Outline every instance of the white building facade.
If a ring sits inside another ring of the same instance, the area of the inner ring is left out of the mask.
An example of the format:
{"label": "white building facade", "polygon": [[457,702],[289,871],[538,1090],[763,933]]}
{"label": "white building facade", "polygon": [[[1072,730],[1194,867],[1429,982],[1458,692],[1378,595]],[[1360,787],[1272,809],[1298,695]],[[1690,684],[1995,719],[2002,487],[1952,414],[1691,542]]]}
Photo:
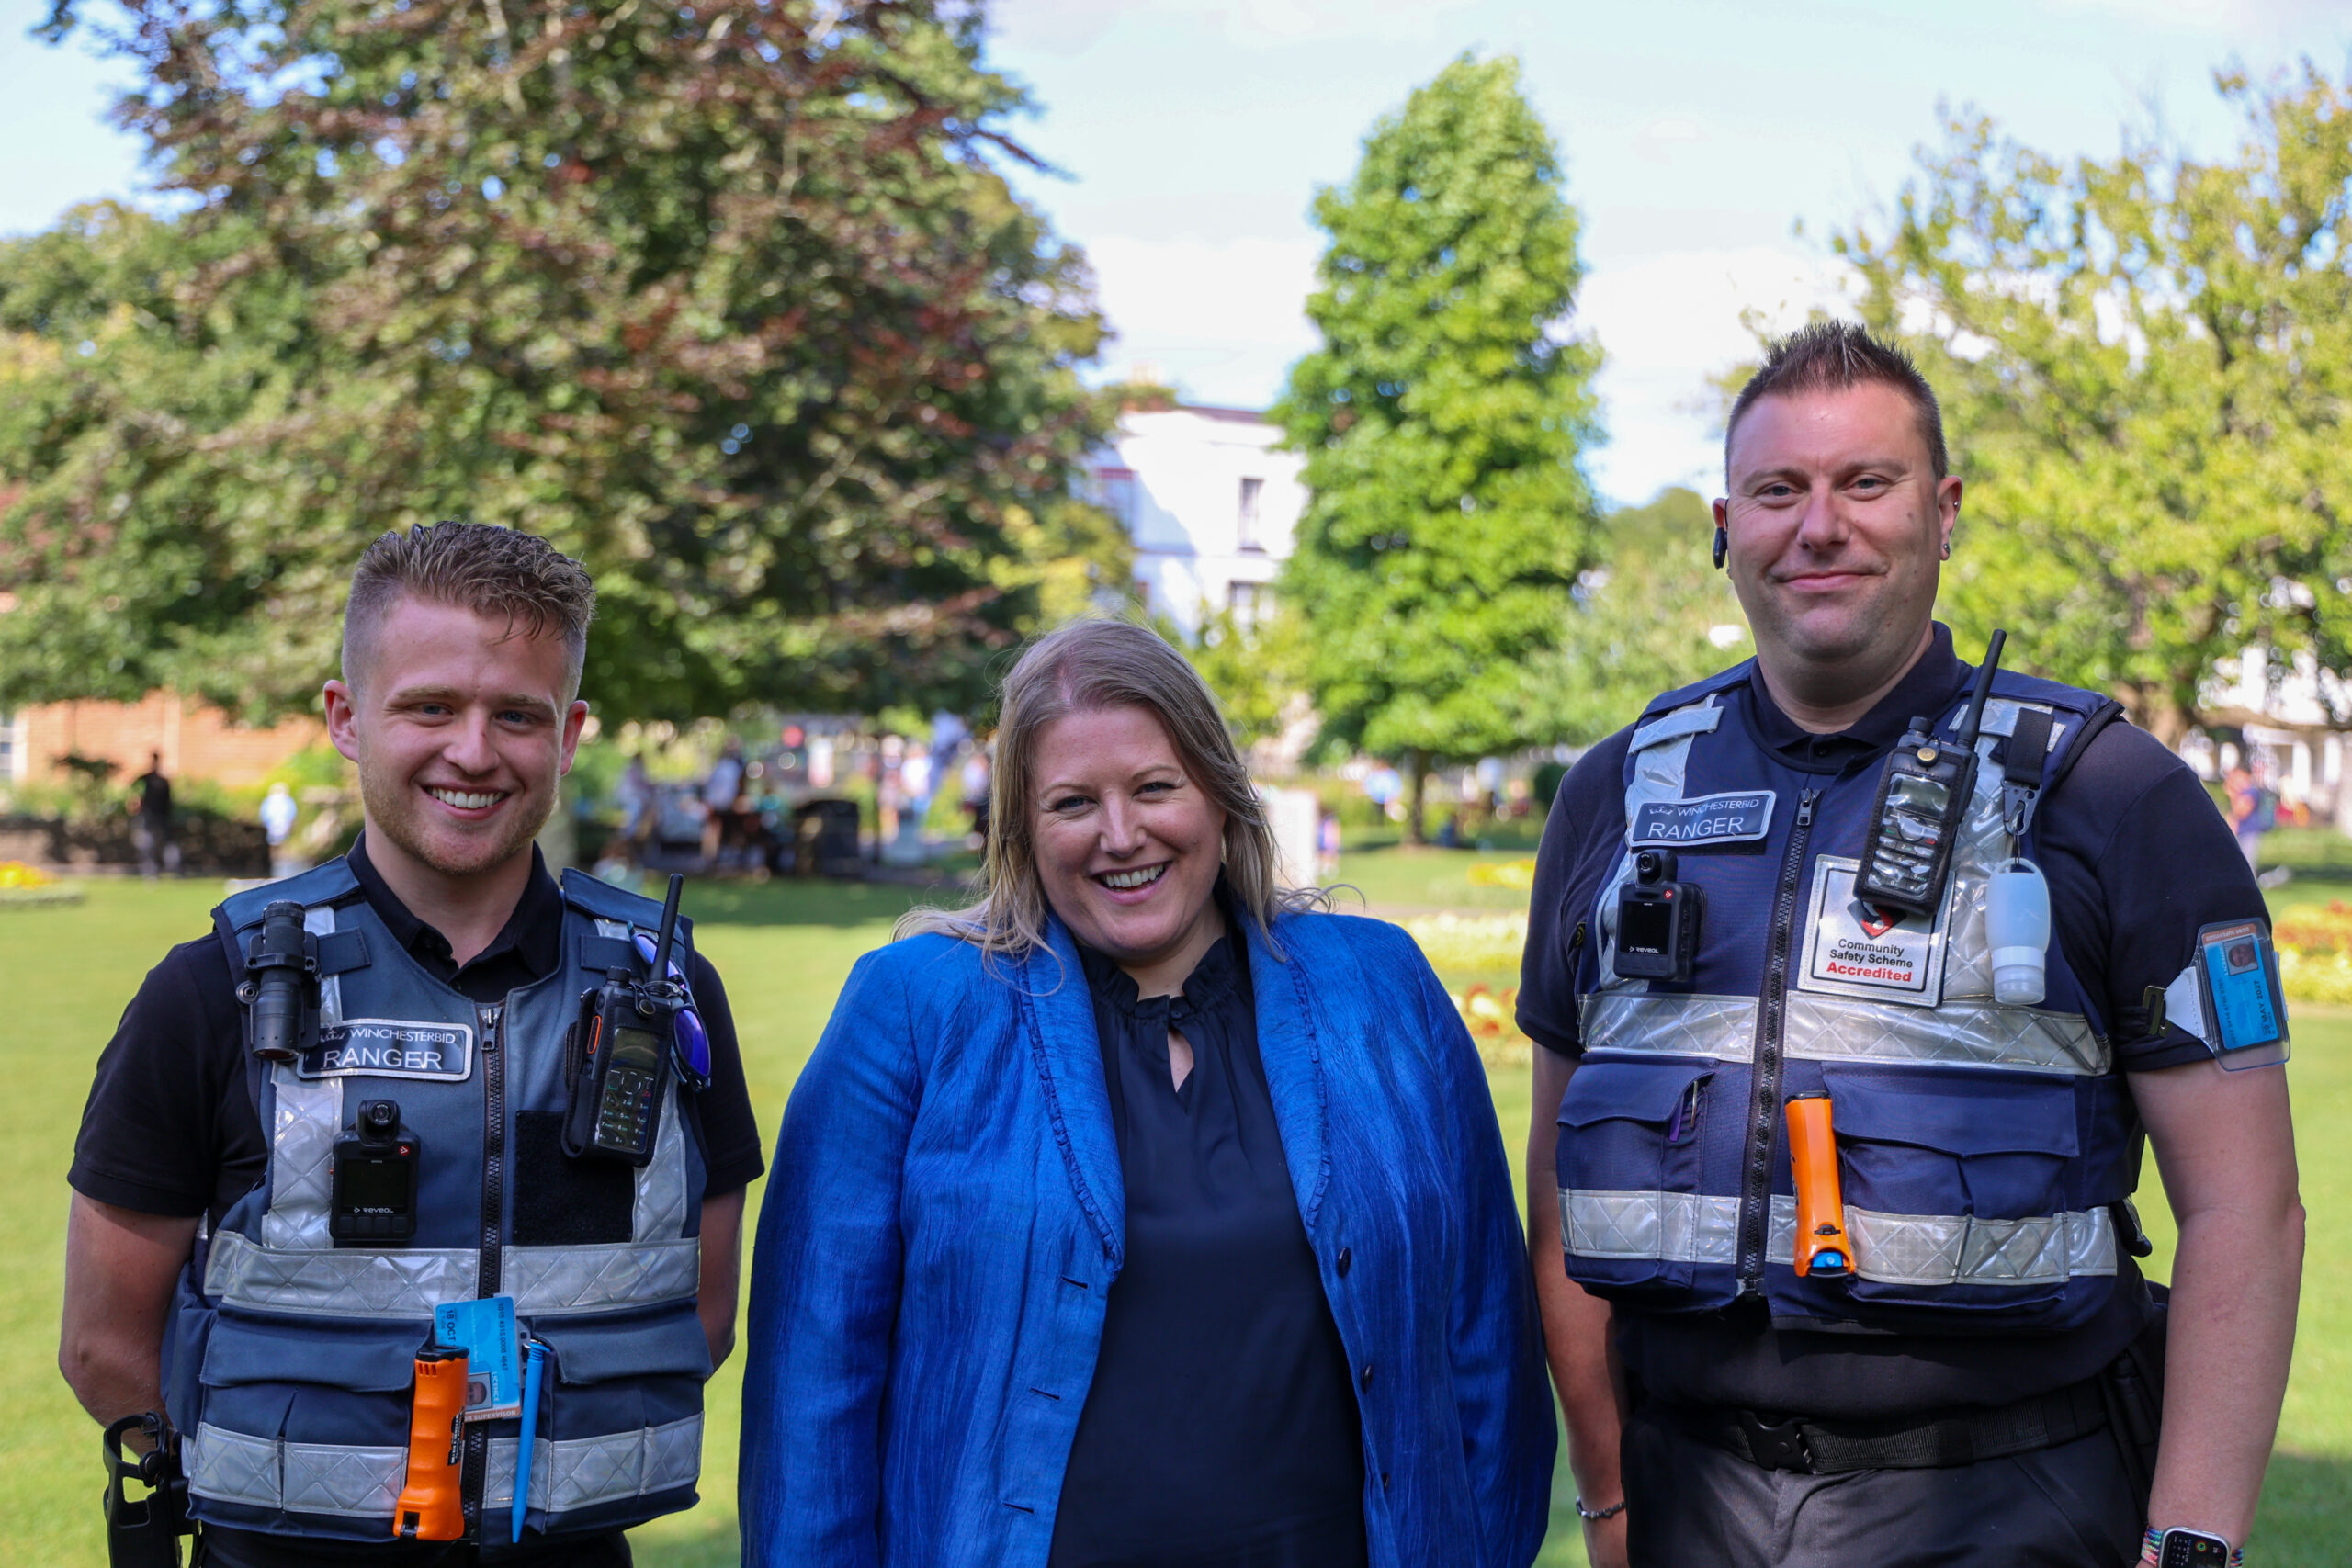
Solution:
{"label": "white building facade", "polygon": [[1305,499],[1299,455],[1274,450],[1281,433],[1257,412],[1180,405],[1169,409],[1126,411],[1111,444],[1091,455],[1089,465],[1097,500],[1125,525],[1136,547],[1135,592],[1148,611],[1164,616],[1195,637],[1208,616],[1229,609],[1246,626],[1271,605],[1273,581],[1289,553]]}

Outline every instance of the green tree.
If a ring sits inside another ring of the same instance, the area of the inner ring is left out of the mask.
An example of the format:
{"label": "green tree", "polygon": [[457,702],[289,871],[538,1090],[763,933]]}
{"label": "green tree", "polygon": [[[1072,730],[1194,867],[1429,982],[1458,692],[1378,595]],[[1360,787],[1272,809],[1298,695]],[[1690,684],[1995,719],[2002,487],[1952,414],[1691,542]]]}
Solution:
{"label": "green tree", "polygon": [[1197,637],[1187,639],[1170,625],[1165,628],[1216,695],[1238,740],[1245,747],[1281,736],[1293,716],[1297,699],[1306,694],[1306,674],[1311,641],[1297,612],[1278,602],[1272,613],[1247,623],[1227,607],[1207,617]]}
{"label": "green tree", "polygon": [[1598,563],[1581,575],[1560,648],[1549,656],[1543,687],[1550,696],[1553,739],[1590,745],[1628,723],[1652,698],[1728,666],[1751,653],[1745,616],[1724,574],[1712,566],[1708,545],[1713,525],[1708,503],[1694,491],[1675,486],[1643,506],[1619,509],[1603,519],[1597,536]]}
{"label": "green tree", "polygon": [[1323,345],[1298,362],[1274,415],[1305,461],[1310,498],[1282,585],[1309,628],[1308,680],[1329,739],[1402,760],[1412,781],[1408,838],[1419,841],[1423,787],[1432,763],[1512,750],[1545,737],[1545,696],[1532,670],[1559,641],[1595,511],[1578,457],[1598,436],[1590,383],[1598,352],[1557,334],[1581,277],[1577,216],[1563,196],[1560,164],[1549,134],[1519,91],[1516,61],[1463,56],[1373,129],[1351,182],[1318,192],[1313,215],[1330,238],[1307,309]]}
{"label": "green tree", "polygon": [[2137,720],[2170,743],[2199,718],[2199,692],[2220,662],[2260,643],[2280,660],[2307,649],[2330,668],[2346,668],[2352,469],[2352,95],[2306,65],[2301,77],[2262,86],[2235,73],[2216,76],[2218,89],[2241,116],[2245,140],[2233,157],[2201,163],[2140,138],[2115,158],[2059,162],[2001,138],[1988,120],[1954,121],[1882,224],[1855,226],[1834,242],[1861,275],[1865,320],[1907,337],[1942,400],[1956,463],[1969,485],[1944,598],[1965,644],[2006,625],[2015,662],[2119,695]]}
{"label": "green tree", "polygon": [[1072,553],[1115,555],[1100,525],[1070,512],[1069,478],[1109,412],[1074,377],[1101,335],[1083,260],[1012,197],[995,164],[1023,157],[999,129],[1024,100],[980,64],[980,12],[948,0],[699,0],[692,8],[596,0],[128,0],[110,42],[145,73],[121,115],[147,137],[170,219],[101,209],[0,252],[0,371],[15,405],[0,414],[1,701],[168,684],[256,714],[302,700],[331,652],[342,581],[364,540],[387,527],[456,514],[542,532],[590,563],[602,591],[587,690],[613,716],[716,713],[745,700],[863,708],[976,699],[988,657],[1035,622]]}

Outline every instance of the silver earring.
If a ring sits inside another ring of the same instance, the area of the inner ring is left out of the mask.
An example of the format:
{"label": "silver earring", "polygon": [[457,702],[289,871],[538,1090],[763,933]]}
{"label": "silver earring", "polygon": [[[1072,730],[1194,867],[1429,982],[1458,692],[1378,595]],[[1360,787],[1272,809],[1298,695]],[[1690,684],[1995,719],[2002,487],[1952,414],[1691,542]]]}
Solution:
{"label": "silver earring", "polygon": [[1939,559],[1950,560],[1951,554],[1951,546],[1948,539],[1941,545]]}

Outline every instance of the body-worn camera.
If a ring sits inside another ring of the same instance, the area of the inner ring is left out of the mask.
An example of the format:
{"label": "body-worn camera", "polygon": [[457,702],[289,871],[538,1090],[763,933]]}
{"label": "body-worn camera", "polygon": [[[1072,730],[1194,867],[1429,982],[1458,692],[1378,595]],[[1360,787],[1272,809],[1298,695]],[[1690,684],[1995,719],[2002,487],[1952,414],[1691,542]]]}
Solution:
{"label": "body-worn camera", "polygon": [[338,1139],[334,1149],[330,1235],[337,1246],[379,1246],[405,1244],[415,1235],[420,1144],[401,1123],[400,1105],[390,1100],[370,1100],[360,1103],[352,1131]]}
{"label": "body-worn camera", "polygon": [[650,1161],[671,1064],[675,1020],[684,1003],[683,989],[669,979],[669,964],[684,877],[673,874],[648,978],[640,980],[623,968],[611,971],[605,985],[583,995],[562,1144],[568,1156],[614,1159],[640,1168]]}
{"label": "body-worn camera", "polygon": [[1996,630],[1982,666],[1956,742],[1937,740],[1930,719],[1917,716],[1885,764],[1855,882],[1855,895],[1861,903],[1933,918],[1937,915],[1975,786],[1980,761],[1976,750],[1983,712],[2007,634]]}
{"label": "body-worn camera", "polygon": [[1688,984],[1692,978],[1702,910],[1702,889],[1696,885],[1678,881],[1678,860],[1671,850],[1651,849],[1639,852],[1634,859],[1635,881],[1622,886],[1618,897],[1614,967],[1618,976]]}

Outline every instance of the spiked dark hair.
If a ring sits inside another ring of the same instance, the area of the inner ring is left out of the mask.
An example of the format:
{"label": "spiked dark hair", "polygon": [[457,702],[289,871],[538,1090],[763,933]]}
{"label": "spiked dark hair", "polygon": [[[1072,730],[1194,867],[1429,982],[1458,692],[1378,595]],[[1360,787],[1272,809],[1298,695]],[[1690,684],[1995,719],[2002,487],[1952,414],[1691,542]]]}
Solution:
{"label": "spiked dark hair", "polygon": [[1743,417],[1760,398],[1841,390],[1870,382],[1888,386],[1903,393],[1914,406],[1937,482],[1947,476],[1949,464],[1939,404],[1934,391],[1906,354],[1850,321],[1823,321],[1811,323],[1768,344],[1764,362],[1740,390],[1726,423],[1724,455],[1727,479],[1732,440]]}
{"label": "spiked dark hair", "polygon": [[567,701],[577,694],[595,596],[593,581],[583,567],[537,536],[491,525],[447,521],[385,533],[369,545],[355,571],[345,619],[342,660],[344,681],[357,690],[379,623],[401,595],[462,607],[487,618],[503,618],[509,634],[533,638],[554,634],[563,640]]}

